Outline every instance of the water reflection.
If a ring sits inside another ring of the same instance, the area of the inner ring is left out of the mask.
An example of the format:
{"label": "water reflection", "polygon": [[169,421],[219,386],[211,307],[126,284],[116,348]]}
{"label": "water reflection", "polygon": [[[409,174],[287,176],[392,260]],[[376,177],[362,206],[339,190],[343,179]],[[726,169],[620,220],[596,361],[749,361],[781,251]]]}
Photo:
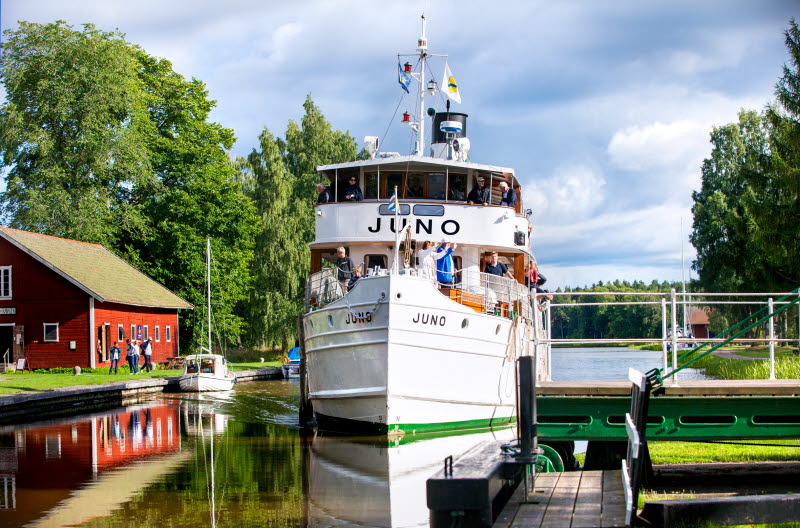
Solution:
{"label": "water reflection", "polygon": [[308,527],[335,527],[365,526],[385,528],[394,527],[428,527],[429,513],[426,503],[426,480],[441,467],[444,459],[450,455],[457,456],[484,440],[513,438],[513,431],[507,427],[493,431],[487,430],[464,435],[420,440],[388,447],[385,441],[363,439],[317,436],[310,441],[308,447]]}

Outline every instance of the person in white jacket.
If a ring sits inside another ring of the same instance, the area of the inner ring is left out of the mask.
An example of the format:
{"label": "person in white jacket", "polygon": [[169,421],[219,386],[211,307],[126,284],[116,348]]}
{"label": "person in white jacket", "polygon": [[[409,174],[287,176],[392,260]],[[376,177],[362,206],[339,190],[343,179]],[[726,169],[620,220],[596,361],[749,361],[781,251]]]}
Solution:
{"label": "person in white jacket", "polygon": [[445,252],[437,253],[436,250],[440,244],[429,241],[424,241],[422,248],[418,253],[418,256],[420,264],[420,276],[432,280],[436,280],[436,260],[443,258],[447,253]]}

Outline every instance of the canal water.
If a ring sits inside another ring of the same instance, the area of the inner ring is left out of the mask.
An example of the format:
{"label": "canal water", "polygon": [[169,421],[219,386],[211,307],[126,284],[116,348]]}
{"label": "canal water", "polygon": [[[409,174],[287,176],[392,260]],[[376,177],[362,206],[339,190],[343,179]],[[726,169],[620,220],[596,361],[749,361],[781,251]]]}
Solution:
{"label": "canal water", "polygon": [[[493,438],[512,439],[515,433],[509,428],[443,437],[405,437],[402,441],[317,435],[302,439],[297,427],[298,383],[279,380],[239,384],[228,393],[160,395],[143,404],[95,414],[18,426],[0,427],[0,526],[63,527],[240,527],[245,526],[304,527],[342,526],[363,527],[427,527],[428,513],[425,503],[425,480],[440,467],[445,456],[460,454],[480,441]],[[659,365],[660,353],[603,348],[554,350],[554,380],[625,380],[628,365],[644,371]]]}

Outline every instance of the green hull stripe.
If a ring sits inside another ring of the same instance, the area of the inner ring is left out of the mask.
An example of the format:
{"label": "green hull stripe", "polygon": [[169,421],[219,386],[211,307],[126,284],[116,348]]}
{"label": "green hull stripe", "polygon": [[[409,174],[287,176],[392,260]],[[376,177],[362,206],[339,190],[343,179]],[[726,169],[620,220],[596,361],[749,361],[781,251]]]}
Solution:
{"label": "green hull stripe", "polygon": [[[485,419],[454,422],[412,424],[395,424],[388,426],[387,435],[394,435],[405,434],[406,436],[413,435],[425,434],[430,437],[437,436],[452,436],[454,431],[462,431],[466,434],[472,433],[476,429],[496,427],[514,423],[517,419],[514,417],[507,417],[503,418]],[[427,435],[427,433],[435,433],[440,432],[445,434],[439,435]]]}

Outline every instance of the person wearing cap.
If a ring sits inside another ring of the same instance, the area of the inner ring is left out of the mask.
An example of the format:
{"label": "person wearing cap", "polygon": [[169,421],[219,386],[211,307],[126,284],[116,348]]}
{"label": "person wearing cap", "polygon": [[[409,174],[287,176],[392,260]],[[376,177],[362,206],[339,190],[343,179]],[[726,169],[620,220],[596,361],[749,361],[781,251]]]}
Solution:
{"label": "person wearing cap", "polygon": [[499,187],[501,191],[501,198],[500,205],[503,206],[515,207],[517,202],[517,196],[515,190],[509,186],[506,182],[500,182]]}
{"label": "person wearing cap", "polygon": [[418,255],[420,266],[420,276],[433,280],[437,275],[437,268],[436,261],[442,258],[447,254],[443,252],[439,253],[435,252],[439,244],[431,241],[425,241],[421,250],[419,250]]}
{"label": "person wearing cap", "polygon": [[486,187],[484,178],[480,176],[477,179],[477,186],[471,190],[467,198],[469,205],[489,205],[490,201],[490,193],[488,187]]}
{"label": "person wearing cap", "polygon": [[452,247],[449,241],[445,239],[442,239],[442,244],[438,249],[437,253],[442,255],[436,262],[436,266],[437,270],[436,275],[438,281],[444,284],[451,285],[454,281],[454,261],[451,253],[456,249],[457,244],[453,244]]}

